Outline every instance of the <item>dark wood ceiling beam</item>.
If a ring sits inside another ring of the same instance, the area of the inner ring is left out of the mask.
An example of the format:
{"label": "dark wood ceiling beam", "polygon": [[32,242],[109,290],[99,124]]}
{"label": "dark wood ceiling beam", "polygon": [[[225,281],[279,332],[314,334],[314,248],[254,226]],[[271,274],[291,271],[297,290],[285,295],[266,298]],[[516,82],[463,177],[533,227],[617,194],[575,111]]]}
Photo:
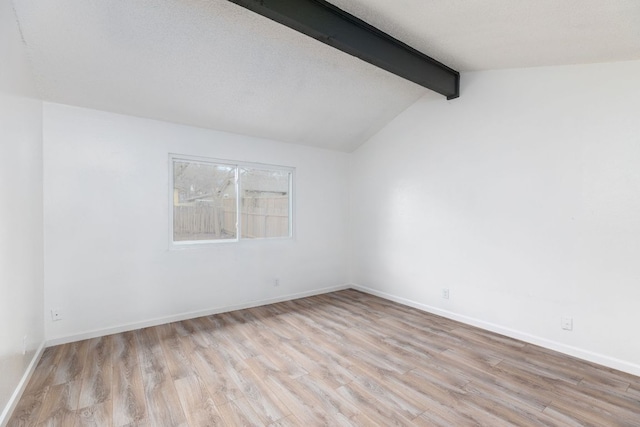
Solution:
{"label": "dark wood ceiling beam", "polygon": [[460,77],[459,73],[350,14],[323,0],[228,0],[340,50],[443,95],[449,99],[458,98]]}

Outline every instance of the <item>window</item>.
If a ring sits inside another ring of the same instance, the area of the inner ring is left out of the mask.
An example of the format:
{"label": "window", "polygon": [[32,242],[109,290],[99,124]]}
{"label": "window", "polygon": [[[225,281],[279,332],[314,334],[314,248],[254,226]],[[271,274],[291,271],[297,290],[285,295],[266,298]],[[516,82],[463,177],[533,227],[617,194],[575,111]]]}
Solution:
{"label": "window", "polygon": [[196,158],[173,155],[170,157],[171,195],[171,242],[175,245],[236,241],[241,239],[286,238],[292,236],[292,199],[293,169],[284,167]]}

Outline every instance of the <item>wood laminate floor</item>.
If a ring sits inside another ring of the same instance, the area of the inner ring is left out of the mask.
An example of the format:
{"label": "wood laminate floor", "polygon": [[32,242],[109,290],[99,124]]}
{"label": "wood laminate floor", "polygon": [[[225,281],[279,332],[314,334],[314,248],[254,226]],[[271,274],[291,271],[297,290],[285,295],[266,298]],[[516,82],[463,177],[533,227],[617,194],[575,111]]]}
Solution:
{"label": "wood laminate floor", "polygon": [[318,425],[403,426],[640,426],[640,378],[462,324],[352,290],[200,318],[47,348],[8,426],[245,426],[314,426]]}

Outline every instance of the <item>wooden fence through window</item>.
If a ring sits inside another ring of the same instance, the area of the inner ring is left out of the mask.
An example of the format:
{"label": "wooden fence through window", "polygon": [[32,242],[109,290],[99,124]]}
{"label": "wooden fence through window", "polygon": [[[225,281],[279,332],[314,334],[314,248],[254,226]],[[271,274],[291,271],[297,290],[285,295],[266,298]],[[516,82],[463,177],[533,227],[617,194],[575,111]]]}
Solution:
{"label": "wooden fence through window", "polygon": [[[236,199],[228,198],[218,201],[174,206],[174,241],[227,239],[235,237],[236,221]],[[287,237],[289,233],[289,200],[287,196],[281,197],[266,197],[244,198],[241,202],[241,222],[242,237],[249,238]]]}

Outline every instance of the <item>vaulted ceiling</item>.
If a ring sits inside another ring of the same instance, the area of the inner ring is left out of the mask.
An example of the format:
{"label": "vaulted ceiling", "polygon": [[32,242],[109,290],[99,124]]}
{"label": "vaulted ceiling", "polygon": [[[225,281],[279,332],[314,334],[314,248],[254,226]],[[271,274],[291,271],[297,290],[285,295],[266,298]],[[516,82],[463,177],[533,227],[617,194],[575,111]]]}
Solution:
{"label": "vaulted ceiling", "polygon": [[[294,31],[226,0],[56,0],[14,0],[14,6],[42,99],[50,101],[344,151],[352,151],[418,99],[425,96],[437,102],[455,102]],[[330,0],[333,4],[458,71],[464,71],[633,60],[640,59],[640,2],[636,0],[437,0]]]}

